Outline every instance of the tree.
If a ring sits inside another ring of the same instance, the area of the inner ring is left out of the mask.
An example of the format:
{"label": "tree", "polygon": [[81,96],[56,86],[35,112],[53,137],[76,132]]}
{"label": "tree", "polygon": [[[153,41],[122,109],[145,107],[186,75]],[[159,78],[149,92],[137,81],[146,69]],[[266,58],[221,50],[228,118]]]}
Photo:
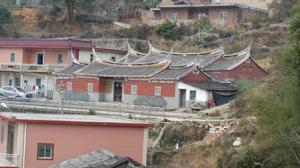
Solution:
{"label": "tree", "polygon": [[67,23],[71,23],[73,21],[74,15],[74,7],[76,0],[65,0],[65,4],[67,13]]}
{"label": "tree", "polygon": [[171,20],[167,20],[162,23],[163,24],[158,25],[158,26],[155,31],[158,35],[164,37],[166,39],[175,39],[176,37],[176,22],[170,21]]}
{"label": "tree", "polygon": [[291,10],[294,5],[300,1],[298,0],[274,0],[270,5],[270,9],[272,17],[271,17],[273,21],[277,22],[281,22],[291,17]]}
{"label": "tree", "polygon": [[[251,110],[257,114],[259,127],[258,131],[259,135],[257,139],[261,148],[270,152],[271,157],[266,160],[266,162],[272,162],[271,167],[300,167],[300,90],[300,25],[300,7],[298,4],[291,13],[290,32],[292,38],[289,44],[281,48],[281,52],[276,60],[276,62],[272,79],[263,87],[258,88],[253,91],[249,92],[247,101],[250,103]],[[271,137],[267,139],[266,137]]]}
{"label": "tree", "polygon": [[11,22],[12,21],[12,17],[9,10],[5,7],[1,6],[0,7],[0,24],[7,24]]}

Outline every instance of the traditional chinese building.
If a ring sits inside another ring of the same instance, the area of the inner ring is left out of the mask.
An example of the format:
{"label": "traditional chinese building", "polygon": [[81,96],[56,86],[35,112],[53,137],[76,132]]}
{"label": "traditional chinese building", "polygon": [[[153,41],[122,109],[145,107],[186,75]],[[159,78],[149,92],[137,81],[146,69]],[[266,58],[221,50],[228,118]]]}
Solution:
{"label": "traditional chinese building", "polygon": [[151,46],[148,54],[143,54],[135,51],[129,47],[127,55],[115,62],[101,60],[100,56],[92,63],[88,65],[79,65],[74,64],[56,73],[61,78],[57,81],[57,85],[64,87],[65,92],[64,99],[68,100],[106,102],[122,102],[126,104],[145,106],[155,106],[169,108],[175,108],[184,107],[196,104],[207,107],[209,101],[213,101],[213,91],[220,91],[229,92],[236,95],[238,89],[234,87],[228,82],[217,79],[205,73],[202,69],[211,65],[219,60],[223,59],[224,55],[223,46],[212,51],[195,53],[179,53],[162,51]]}

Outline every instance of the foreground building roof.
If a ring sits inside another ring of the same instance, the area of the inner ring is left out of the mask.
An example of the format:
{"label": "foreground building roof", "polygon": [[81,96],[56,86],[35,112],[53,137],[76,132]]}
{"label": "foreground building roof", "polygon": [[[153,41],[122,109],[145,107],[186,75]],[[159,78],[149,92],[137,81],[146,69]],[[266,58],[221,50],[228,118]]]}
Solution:
{"label": "foreground building roof", "polygon": [[17,122],[37,123],[42,124],[56,124],[77,125],[81,125],[102,126],[118,126],[123,127],[121,126],[134,127],[148,127],[151,125],[149,124],[139,120],[135,120],[117,117],[113,117],[94,115],[83,115],[51,114],[47,114],[25,113],[14,113],[10,112],[10,113],[6,112],[8,113],[0,113],[0,118],[8,120],[8,121]]}
{"label": "foreground building roof", "polygon": [[98,149],[89,153],[67,160],[55,165],[50,166],[50,168],[121,168],[119,167],[126,168],[145,168],[144,166],[138,163],[127,157],[121,157],[117,156],[110,152],[104,149]]}

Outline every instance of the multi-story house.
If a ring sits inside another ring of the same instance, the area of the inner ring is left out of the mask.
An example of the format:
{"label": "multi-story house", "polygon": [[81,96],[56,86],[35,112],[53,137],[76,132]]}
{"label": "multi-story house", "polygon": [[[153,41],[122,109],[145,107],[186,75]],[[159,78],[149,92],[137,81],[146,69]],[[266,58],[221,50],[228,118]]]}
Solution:
{"label": "multi-story house", "polygon": [[[0,86],[4,86],[8,85],[22,88],[26,91],[36,92],[49,98],[52,97],[55,81],[53,77],[50,77],[50,74],[72,63],[74,59],[79,60],[83,63],[90,63],[94,58],[92,51],[93,46],[91,41],[87,40],[81,40],[69,38],[56,38],[52,39],[0,39]],[[115,51],[98,48],[96,48],[96,52],[104,58],[108,60],[116,60],[124,54],[120,51]]]}

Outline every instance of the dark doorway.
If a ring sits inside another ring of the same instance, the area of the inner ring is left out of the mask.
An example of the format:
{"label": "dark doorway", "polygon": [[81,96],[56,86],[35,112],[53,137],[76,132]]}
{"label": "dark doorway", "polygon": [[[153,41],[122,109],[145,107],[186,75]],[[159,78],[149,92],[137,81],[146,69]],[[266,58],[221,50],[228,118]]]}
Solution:
{"label": "dark doorway", "polygon": [[186,103],[186,90],[184,89],[179,89],[179,107],[185,107]]}
{"label": "dark doorway", "polygon": [[114,89],[113,100],[119,102],[123,101],[122,100],[122,84],[123,86],[122,82],[114,82]]}
{"label": "dark doorway", "polygon": [[20,87],[20,77],[15,77],[14,82],[15,80],[15,85],[14,83],[15,87]]}
{"label": "dark doorway", "polygon": [[44,64],[44,55],[42,53],[38,53],[37,56],[37,64],[42,65],[40,64]]}
{"label": "dark doorway", "polygon": [[8,126],[7,139],[7,154],[13,154],[14,146],[14,130],[15,126],[13,124],[9,124]]}

